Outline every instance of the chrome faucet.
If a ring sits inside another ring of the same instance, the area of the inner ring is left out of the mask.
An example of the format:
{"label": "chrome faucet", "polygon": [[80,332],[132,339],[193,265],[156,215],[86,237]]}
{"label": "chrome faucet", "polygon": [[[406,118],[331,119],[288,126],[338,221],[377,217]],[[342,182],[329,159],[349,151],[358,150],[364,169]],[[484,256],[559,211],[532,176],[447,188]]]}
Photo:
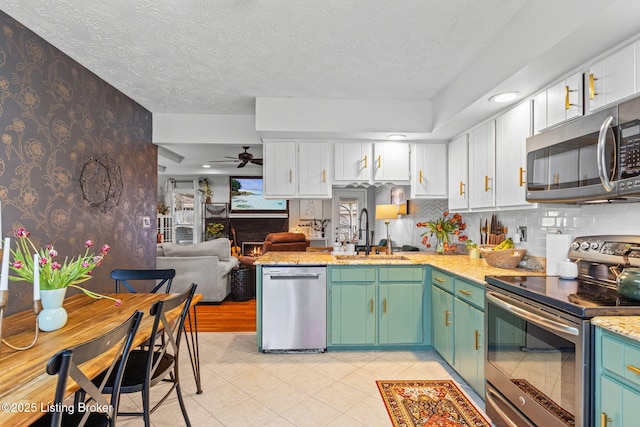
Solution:
{"label": "chrome faucet", "polygon": [[362,221],[362,217],[364,213],[366,215],[365,228],[365,255],[369,255],[370,251],[369,228],[369,223],[368,212],[366,208],[362,208],[359,215],[359,220],[358,224],[359,228],[359,237],[361,240],[362,236],[362,232],[363,230],[361,225]]}

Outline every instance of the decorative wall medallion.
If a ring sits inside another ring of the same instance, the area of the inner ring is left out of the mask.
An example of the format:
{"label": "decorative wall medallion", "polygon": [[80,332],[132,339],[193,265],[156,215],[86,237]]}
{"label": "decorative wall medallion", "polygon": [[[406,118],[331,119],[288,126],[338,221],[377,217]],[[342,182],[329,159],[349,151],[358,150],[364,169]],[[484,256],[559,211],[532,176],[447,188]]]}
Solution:
{"label": "decorative wall medallion", "polygon": [[83,165],[80,176],[80,184],[83,198],[89,202],[91,206],[96,207],[105,213],[119,204],[122,193],[123,184],[120,167],[114,161],[109,158],[106,153],[101,156],[96,158],[92,157]]}

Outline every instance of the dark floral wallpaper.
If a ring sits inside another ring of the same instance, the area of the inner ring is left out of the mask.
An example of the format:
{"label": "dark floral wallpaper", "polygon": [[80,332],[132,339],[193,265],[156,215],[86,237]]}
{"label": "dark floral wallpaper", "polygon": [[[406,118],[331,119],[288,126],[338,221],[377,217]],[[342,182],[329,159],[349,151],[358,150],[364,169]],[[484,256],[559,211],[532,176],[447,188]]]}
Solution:
{"label": "dark floral wallpaper", "polygon": [[[157,148],[152,142],[152,116],[150,112],[4,13],[0,11],[0,199],[2,205],[2,237],[13,237],[13,229],[24,226],[31,234],[32,240],[43,245],[53,243],[61,256],[76,256],[84,252],[84,241],[93,239],[98,247],[105,243],[113,247],[103,265],[94,270],[94,278],[85,284],[87,288],[100,292],[113,292],[114,286],[109,274],[113,268],[155,268],[155,222],[157,183]],[[9,313],[31,308],[32,288],[20,282],[10,282]],[[143,229],[143,216],[150,216],[152,227]]]}

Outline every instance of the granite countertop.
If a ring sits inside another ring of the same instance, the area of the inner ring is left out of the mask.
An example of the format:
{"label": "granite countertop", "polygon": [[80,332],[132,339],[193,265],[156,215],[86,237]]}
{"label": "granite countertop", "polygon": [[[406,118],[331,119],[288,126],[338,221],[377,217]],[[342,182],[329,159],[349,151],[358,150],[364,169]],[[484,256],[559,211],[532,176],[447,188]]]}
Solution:
{"label": "granite countertop", "polygon": [[[461,277],[481,284],[485,283],[485,275],[543,275],[545,273],[521,268],[511,269],[506,269],[489,266],[484,259],[471,258],[467,255],[439,255],[427,252],[395,252],[396,257],[391,258],[385,255],[373,256],[345,260],[337,258],[328,252],[268,252],[256,260],[255,264],[266,265],[430,265],[448,271]],[[403,256],[401,260],[398,256]]]}
{"label": "granite countertop", "polygon": [[640,316],[603,316],[601,317],[596,317],[591,320],[592,324],[623,336],[640,342]]}

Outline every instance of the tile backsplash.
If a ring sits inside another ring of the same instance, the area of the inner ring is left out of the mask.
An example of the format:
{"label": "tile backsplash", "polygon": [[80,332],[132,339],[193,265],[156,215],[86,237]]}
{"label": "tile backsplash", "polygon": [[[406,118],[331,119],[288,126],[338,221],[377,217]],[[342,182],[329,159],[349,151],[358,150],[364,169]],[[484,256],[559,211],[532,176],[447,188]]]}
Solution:
{"label": "tile backsplash", "polygon": [[[466,234],[475,242],[479,242],[479,227],[481,219],[490,218],[494,213],[508,230],[508,235],[512,237],[519,226],[527,226],[527,241],[519,244],[518,247],[527,248],[529,256],[546,257],[546,235],[558,232],[575,236],[603,234],[621,234],[640,235],[640,203],[615,203],[611,204],[577,205],[559,204],[539,204],[537,208],[497,211],[461,213],[467,226]],[[409,213],[391,221],[389,228],[394,245],[414,245],[425,251],[426,249],[420,242],[422,233],[425,229],[416,227],[416,223],[426,221],[441,215],[448,207],[448,200],[410,200]],[[390,186],[376,188],[376,203],[389,203]],[[387,235],[383,221],[376,221],[376,236]],[[410,189],[406,186],[406,195]]]}

